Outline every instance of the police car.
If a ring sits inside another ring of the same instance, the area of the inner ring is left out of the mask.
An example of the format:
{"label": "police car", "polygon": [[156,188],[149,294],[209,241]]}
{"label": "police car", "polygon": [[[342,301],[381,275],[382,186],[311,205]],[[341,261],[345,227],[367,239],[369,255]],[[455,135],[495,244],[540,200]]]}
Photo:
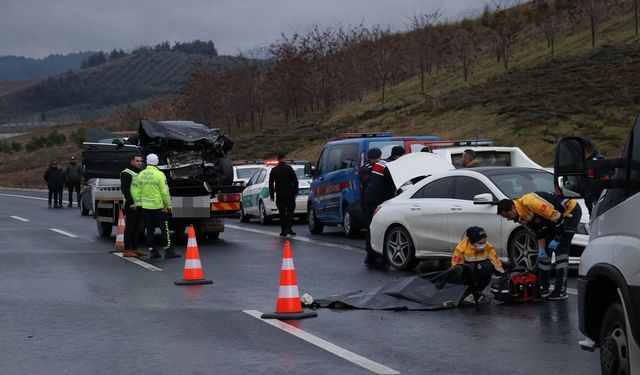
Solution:
{"label": "police car", "polygon": [[[275,201],[271,201],[269,195],[269,175],[271,171],[277,164],[277,160],[269,160],[257,169],[248,181],[246,186],[241,195],[241,222],[249,222],[251,218],[258,218],[261,224],[266,225],[271,223],[272,219],[277,218],[279,213],[275,203]],[[289,161],[297,176],[299,182],[299,186],[294,215],[304,220],[307,215],[307,205],[311,179],[305,176],[304,172],[306,161]]]}
{"label": "police car", "polygon": [[233,182],[234,185],[242,185],[246,186],[249,180],[254,173],[258,170],[264,167],[264,160],[243,160],[241,161],[235,161],[231,164],[233,164],[233,175],[234,173]]}

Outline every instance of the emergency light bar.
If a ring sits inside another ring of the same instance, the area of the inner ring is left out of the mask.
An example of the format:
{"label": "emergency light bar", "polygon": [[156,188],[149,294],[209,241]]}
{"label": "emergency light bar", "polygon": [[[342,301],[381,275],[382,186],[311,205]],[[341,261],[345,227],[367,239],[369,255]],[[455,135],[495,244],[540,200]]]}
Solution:
{"label": "emergency light bar", "polygon": [[442,141],[425,141],[423,145],[433,148],[461,147],[470,146],[468,147],[477,146],[492,146],[494,143],[494,141],[490,139],[479,139],[475,140],[456,140],[446,141],[448,140]]}
{"label": "emergency light bar", "polygon": [[386,137],[393,137],[394,135],[393,133],[389,132],[374,132],[370,133],[342,133],[339,135],[339,139],[365,138]]}

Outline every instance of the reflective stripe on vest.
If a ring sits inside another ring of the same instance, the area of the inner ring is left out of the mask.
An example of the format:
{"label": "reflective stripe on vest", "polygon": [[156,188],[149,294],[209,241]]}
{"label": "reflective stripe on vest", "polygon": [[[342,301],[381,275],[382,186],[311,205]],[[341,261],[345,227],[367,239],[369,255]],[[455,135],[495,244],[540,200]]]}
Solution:
{"label": "reflective stripe on vest", "polygon": [[[121,172],[126,173],[130,175],[131,175],[131,179],[130,192],[135,204],[139,203],[140,195],[140,190],[137,179],[138,175],[139,174],[133,171],[128,168],[127,168]],[[123,200],[125,200],[124,194],[123,196]]]}

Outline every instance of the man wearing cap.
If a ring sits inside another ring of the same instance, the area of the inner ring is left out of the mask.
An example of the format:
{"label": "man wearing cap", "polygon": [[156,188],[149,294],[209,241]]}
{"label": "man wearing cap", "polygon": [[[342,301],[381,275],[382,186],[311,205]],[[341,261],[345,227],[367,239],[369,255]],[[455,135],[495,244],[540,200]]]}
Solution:
{"label": "man wearing cap", "polygon": [[147,167],[139,174],[137,179],[140,192],[140,201],[142,208],[142,215],[145,223],[147,244],[149,248],[151,258],[158,258],[162,255],[154,248],[154,236],[155,228],[160,228],[164,244],[165,258],[179,258],[181,255],[174,252],[171,248],[171,242],[166,215],[171,209],[171,202],[166,177],[163,172],[158,169],[159,160],[157,154],[149,154],[146,159]]}
{"label": "man wearing cap", "polygon": [[[598,200],[603,190],[601,187],[595,187],[587,186],[585,189],[585,193],[584,200],[590,214],[591,214],[593,207]],[[593,146],[591,139],[583,136],[584,152],[585,160],[603,160],[606,158],[596,150]],[[612,170],[604,168],[605,169],[589,169],[587,172],[587,178],[594,180],[609,180],[612,174]]]}
{"label": "man wearing cap", "polygon": [[77,204],[80,205],[80,187],[82,176],[82,169],[80,165],[76,161],[75,156],[72,156],[70,162],[67,166],[65,170],[65,179],[68,190],[69,198],[69,202],[68,207],[72,208],[73,204],[73,192],[75,189],[77,200]]}
{"label": "man wearing cap", "polygon": [[124,203],[123,212],[125,216],[124,248],[123,257],[135,257],[149,255],[145,251],[138,249],[137,241],[139,233],[141,217],[142,217],[142,208],[140,205],[140,190],[138,182],[138,178],[143,162],[143,157],[139,154],[134,154],[130,162],[130,166],[123,170],[120,175],[121,187]]}
{"label": "man wearing cap", "polygon": [[466,237],[456,247],[451,260],[451,268],[437,276],[436,288],[442,289],[447,281],[465,284],[469,286],[468,293],[473,295],[474,300],[477,304],[481,293],[490,283],[492,273],[496,272],[502,274],[504,270],[494,247],[487,239],[487,235],[484,229],[475,225],[466,229]]}
{"label": "man wearing cap", "polygon": [[[507,219],[521,224],[536,236],[538,247],[538,273],[539,295],[549,300],[562,300],[567,299],[567,284],[569,260],[569,252],[572,240],[580,220],[582,214],[580,206],[575,199],[568,199],[560,197],[552,193],[542,192],[533,192],[513,200],[504,199],[499,202],[497,208],[497,213]],[[555,287],[553,292],[549,292],[551,261],[552,252],[555,252],[555,266],[556,270]]]}
{"label": "man wearing cap", "polygon": [[[405,151],[402,146],[393,146],[390,157],[384,160],[380,160],[374,164],[371,170],[371,174],[365,192],[365,204],[368,210],[371,214],[371,218],[367,219],[370,221],[377,206],[389,199],[395,197],[397,189],[389,171],[387,167],[388,163],[393,161],[404,155]],[[378,254],[368,249],[366,257],[364,262],[366,266],[380,264],[380,258]],[[370,240],[367,234],[367,244]]]}

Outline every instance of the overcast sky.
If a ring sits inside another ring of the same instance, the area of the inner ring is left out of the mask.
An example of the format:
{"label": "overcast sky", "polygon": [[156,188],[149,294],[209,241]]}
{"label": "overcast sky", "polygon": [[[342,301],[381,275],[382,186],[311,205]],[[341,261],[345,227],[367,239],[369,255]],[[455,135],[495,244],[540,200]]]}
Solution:
{"label": "overcast sky", "polygon": [[408,19],[412,14],[440,10],[446,19],[452,20],[482,9],[484,0],[238,0],[1,0],[0,5],[0,56],[13,55],[41,58],[50,54],[74,52],[86,50],[110,50],[117,47],[127,50],[143,45],[154,45],[166,40],[170,41],[213,40],[220,54],[235,54],[260,46],[265,46],[278,39],[281,33],[289,35],[296,31],[306,31],[310,25],[315,24],[325,27],[338,24],[353,25],[363,22],[367,26],[378,25],[389,26],[394,30],[403,30],[407,28]]}

